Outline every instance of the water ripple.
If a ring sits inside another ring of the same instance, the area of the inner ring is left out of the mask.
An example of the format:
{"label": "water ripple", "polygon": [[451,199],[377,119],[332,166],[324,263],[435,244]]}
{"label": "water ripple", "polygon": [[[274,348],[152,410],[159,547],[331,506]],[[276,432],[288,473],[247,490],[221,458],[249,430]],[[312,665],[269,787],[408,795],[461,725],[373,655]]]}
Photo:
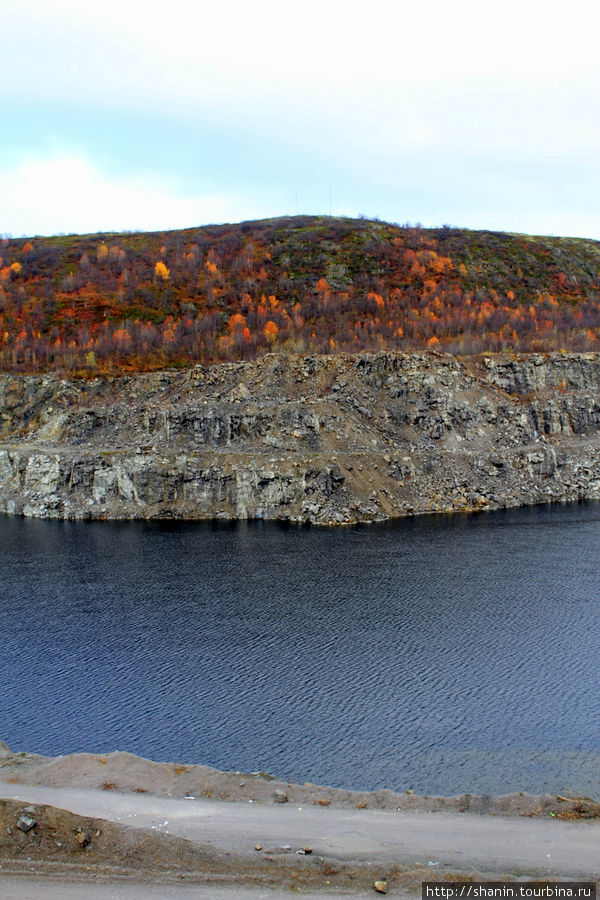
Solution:
{"label": "water ripple", "polygon": [[50,754],[125,749],[158,759],[175,759],[243,770],[265,769],[293,779],[367,788],[388,787],[431,793],[573,790],[600,795],[599,522],[599,504],[422,519],[386,526],[333,531],[255,524],[62,523],[0,518],[0,625],[3,643],[0,665],[3,693],[0,737],[14,747]]}

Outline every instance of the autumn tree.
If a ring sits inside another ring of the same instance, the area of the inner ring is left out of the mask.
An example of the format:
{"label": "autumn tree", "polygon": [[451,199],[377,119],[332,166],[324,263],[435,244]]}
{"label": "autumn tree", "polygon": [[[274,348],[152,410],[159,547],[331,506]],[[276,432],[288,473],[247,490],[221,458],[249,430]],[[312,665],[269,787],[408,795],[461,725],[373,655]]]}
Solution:
{"label": "autumn tree", "polygon": [[263,332],[265,337],[267,341],[271,344],[275,341],[279,332],[279,328],[275,322],[270,320],[265,324]]}
{"label": "autumn tree", "polygon": [[169,270],[165,264],[161,261],[157,261],[154,268],[154,272],[155,278],[159,281],[165,282],[169,280],[170,274]]}

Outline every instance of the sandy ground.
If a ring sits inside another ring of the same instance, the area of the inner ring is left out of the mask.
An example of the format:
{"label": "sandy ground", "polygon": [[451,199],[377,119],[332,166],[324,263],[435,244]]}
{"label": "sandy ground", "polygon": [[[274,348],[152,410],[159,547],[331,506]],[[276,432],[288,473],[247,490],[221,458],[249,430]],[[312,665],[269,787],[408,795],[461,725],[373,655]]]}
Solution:
{"label": "sandy ground", "polygon": [[[2,744],[0,760],[0,898],[93,898],[190,897],[273,898],[298,893],[360,897],[375,896],[374,881],[386,881],[388,894],[409,897],[419,893],[423,880],[531,879],[600,879],[600,807],[588,798],[538,797],[522,794],[493,797],[430,798],[384,791],[354,792],[278,781],[264,774],[223,773],[206,767],[151,762],[126,753],[84,754],[54,758],[12,753]],[[26,831],[17,825],[22,816],[36,823]]]}

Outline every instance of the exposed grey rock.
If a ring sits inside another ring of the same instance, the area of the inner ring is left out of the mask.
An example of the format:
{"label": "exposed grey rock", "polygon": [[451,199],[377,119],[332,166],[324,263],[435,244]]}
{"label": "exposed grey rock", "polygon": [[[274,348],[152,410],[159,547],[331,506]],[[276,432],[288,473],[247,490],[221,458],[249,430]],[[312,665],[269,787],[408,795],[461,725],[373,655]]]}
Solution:
{"label": "exposed grey rock", "polygon": [[258,361],[117,378],[65,379],[55,374],[34,376],[0,375],[0,511],[40,518],[261,518],[340,525],[436,511],[473,510],[600,497],[600,355],[591,353],[506,356],[457,357],[436,353],[381,353],[356,356],[298,357],[271,354]]}
{"label": "exposed grey rock", "polygon": [[17,823],[17,827],[22,831],[26,833],[30,831],[36,826],[37,822],[33,817],[24,815],[20,817]]}
{"label": "exposed grey rock", "polygon": [[78,828],[76,832],[76,840],[80,847],[85,848],[89,846],[91,841],[90,836],[88,832]]}

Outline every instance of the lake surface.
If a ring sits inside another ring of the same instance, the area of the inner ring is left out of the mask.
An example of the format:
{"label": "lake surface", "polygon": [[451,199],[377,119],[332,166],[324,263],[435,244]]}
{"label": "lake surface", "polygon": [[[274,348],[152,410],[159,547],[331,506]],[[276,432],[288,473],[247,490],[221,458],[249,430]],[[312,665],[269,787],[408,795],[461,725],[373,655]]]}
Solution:
{"label": "lake surface", "polygon": [[327,530],[262,523],[101,523],[40,521],[0,517],[0,737],[11,747],[53,755],[81,751],[127,750],[158,760],[200,763],[241,771],[265,770],[289,779],[358,788],[386,787],[423,793],[577,791],[600,797],[600,503],[402,520],[390,525]]}

